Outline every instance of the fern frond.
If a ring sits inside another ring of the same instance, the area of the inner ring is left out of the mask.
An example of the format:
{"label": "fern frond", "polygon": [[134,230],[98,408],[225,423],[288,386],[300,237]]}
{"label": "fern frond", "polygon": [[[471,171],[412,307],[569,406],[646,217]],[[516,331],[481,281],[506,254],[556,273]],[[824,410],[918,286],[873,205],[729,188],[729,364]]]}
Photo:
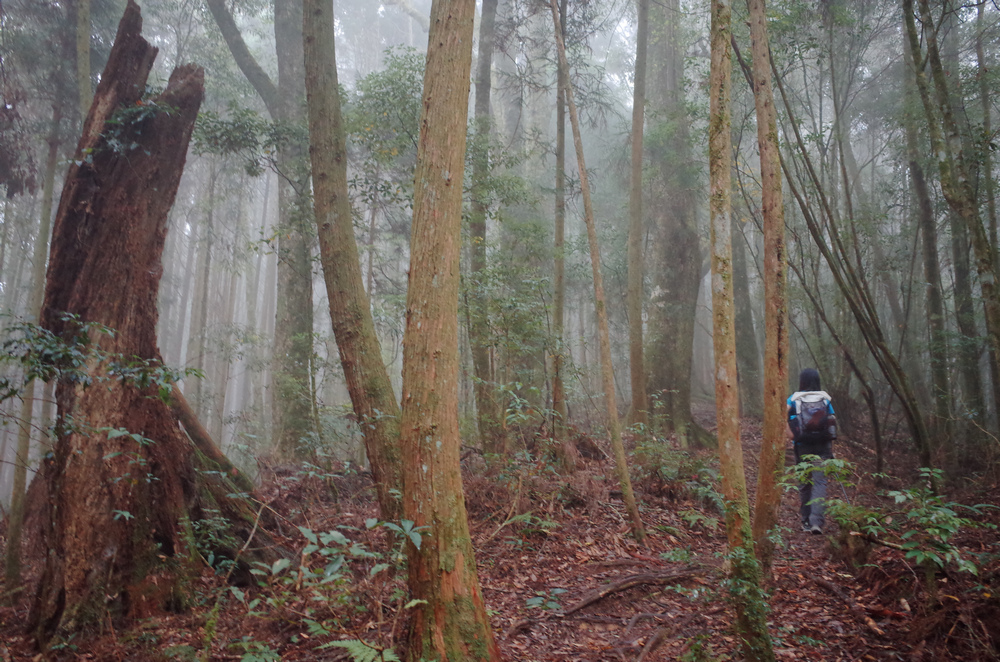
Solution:
{"label": "fern frond", "polygon": [[372,646],[360,640],[344,640],[327,643],[320,647],[322,649],[333,647],[337,647],[345,649],[352,658],[353,662],[400,662],[398,656],[390,649],[383,649]]}

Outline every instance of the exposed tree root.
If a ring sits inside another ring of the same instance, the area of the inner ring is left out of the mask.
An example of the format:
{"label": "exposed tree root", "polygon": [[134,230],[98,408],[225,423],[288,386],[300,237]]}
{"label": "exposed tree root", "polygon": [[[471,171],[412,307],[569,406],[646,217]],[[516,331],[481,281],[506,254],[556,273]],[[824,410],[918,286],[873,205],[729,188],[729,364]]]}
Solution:
{"label": "exposed tree root", "polygon": [[694,575],[697,570],[690,567],[671,572],[647,573],[633,575],[602,588],[595,590],[570,607],[563,611],[561,615],[565,616],[569,615],[603,599],[608,596],[634,587],[647,584],[654,585],[663,585],[670,582],[688,579]]}

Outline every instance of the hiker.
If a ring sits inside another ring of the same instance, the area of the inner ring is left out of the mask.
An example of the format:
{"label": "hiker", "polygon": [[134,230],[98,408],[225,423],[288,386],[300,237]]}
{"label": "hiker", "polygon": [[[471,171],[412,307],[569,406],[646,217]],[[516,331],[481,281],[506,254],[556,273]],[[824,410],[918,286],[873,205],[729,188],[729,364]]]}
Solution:
{"label": "hiker", "polygon": [[[794,444],[795,460],[798,465],[806,455],[814,455],[824,460],[833,458],[832,443],[836,436],[836,420],[830,396],[821,390],[819,373],[814,369],[808,368],[801,371],[799,378],[799,389],[788,398],[788,419],[787,434]],[[813,470],[810,479],[799,485],[800,501],[800,516],[803,531],[821,535],[824,523],[824,509],[823,500],[826,494],[827,478],[821,469]]]}

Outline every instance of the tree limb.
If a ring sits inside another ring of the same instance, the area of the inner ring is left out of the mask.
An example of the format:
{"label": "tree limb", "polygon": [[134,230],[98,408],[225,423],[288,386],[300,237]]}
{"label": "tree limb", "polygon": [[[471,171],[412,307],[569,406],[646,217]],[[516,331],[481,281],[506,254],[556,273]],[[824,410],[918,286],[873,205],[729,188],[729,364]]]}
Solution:
{"label": "tree limb", "polygon": [[279,109],[282,104],[278,88],[249,51],[236,23],[224,0],[207,0],[208,7],[236,63],[263,101],[272,119],[276,119],[280,116]]}
{"label": "tree limb", "polygon": [[389,0],[386,4],[397,6],[401,9],[416,22],[417,22],[425,33],[429,32],[430,22],[428,16],[414,7],[409,0]]}
{"label": "tree limb", "polygon": [[563,616],[569,615],[586,607],[614,593],[623,591],[636,586],[647,584],[662,585],[672,581],[677,581],[690,578],[694,573],[694,569],[689,567],[681,570],[671,572],[647,573],[633,575],[617,582],[593,591],[576,603],[562,612]]}

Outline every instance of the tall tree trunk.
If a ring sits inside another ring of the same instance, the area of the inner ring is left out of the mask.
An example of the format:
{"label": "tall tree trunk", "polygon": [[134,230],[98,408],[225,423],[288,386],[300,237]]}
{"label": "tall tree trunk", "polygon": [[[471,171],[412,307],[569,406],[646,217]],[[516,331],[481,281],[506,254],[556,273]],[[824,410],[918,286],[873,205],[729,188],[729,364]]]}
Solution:
{"label": "tall tree trunk", "polygon": [[[905,105],[907,110],[904,116],[908,165],[913,198],[916,204],[917,226],[921,236],[928,333],[928,342],[935,417],[934,428],[937,437],[946,443],[950,440],[952,411],[951,387],[948,372],[948,339],[946,331],[943,289],[938,254],[937,224],[928,186],[920,159],[918,131],[914,109],[916,103],[915,82],[908,74],[905,84]],[[904,50],[909,58],[910,40],[904,37]],[[978,370],[975,383],[978,389]]]}
{"label": "tall tree trunk", "polygon": [[[983,37],[986,27],[984,20],[984,13],[987,2],[983,1],[977,4],[976,37],[977,70],[976,75],[979,86],[980,103],[983,116],[981,134],[981,176],[986,195],[988,220],[987,224],[989,240],[993,247],[994,255],[1000,260],[997,234],[998,228],[995,189],[992,166],[992,102],[987,74],[989,70],[984,48]],[[1000,270],[1000,263],[995,268]]]}
{"label": "tall tree trunk", "polygon": [[91,0],[75,0],[76,16],[76,68],[80,116],[81,121],[87,116],[93,96],[91,82],[90,42],[91,34]]}
{"label": "tall tree trunk", "polygon": [[[199,519],[204,508],[219,508],[225,517],[238,519],[246,513],[225,495],[233,489],[213,482],[219,479],[199,472],[199,462],[156,387],[141,387],[110,375],[108,364],[95,362],[88,368],[97,384],[90,389],[64,380],[57,387],[59,417],[56,445],[41,474],[47,492],[43,513],[44,567],[29,621],[42,647],[56,633],[66,633],[109,618],[124,617],[184,601],[177,563],[182,567],[192,558],[182,531],[185,521]],[[89,340],[113,356],[136,357],[155,367],[161,362],[155,339],[157,293],[168,212],[177,190],[189,141],[203,93],[203,70],[191,65],[176,69],[153,108],[169,107],[172,111],[146,114],[137,119],[107,123],[114,114],[136,107],[157,51],[140,36],[141,20],[138,6],[129,1],[67,177],[54,226],[41,325],[69,343],[80,334],[80,323],[96,323],[115,329],[114,337],[94,332]],[[124,153],[108,143],[111,138],[137,147]],[[111,434],[124,428],[129,434]]]}
{"label": "tall tree trunk", "polygon": [[313,202],[320,243],[320,255],[328,296],[330,315],[348,391],[362,432],[383,519],[399,520],[402,506],[395,495],[402,487],[399,450],[400,412],[383,359],[363,281],[348,189],[346,135],[342,119],[338,87],[332,2],[328,0],[305,0],[303,30],[307,95],[314,190]]}
{"label": "tall tree trunk", "polygon": [[457,402],[458,376],[457,328],[462,195],[475,4],[473,0],[434,0],[432,6],[414,187],[410,275],[407,296],[407,321],[404,339],[401,444],[404,503],[404,517],[419,527],[428,527],[420,545],[408,544],[410,598],[425,601],[414,608],[406,660],[438,659],[442,661],[479,660],[499,661],[500,657],[490,626],[478,579],[468,525],[461,476]]}
{"label": "tall tree trunk", "polygon": [[[5,587],[8,593],[21,586],[21,543],[32,425],[35,384],[30,382],[25,385],[20,416],[14,467],[10,514],[8,520],[7,542],[5,564]],[[62,112],[60,104],[56,103],[53,108],[43,186],[39,227],[33,253],[31,290],[24,319],[31,322],[37,321],[45,290],[45,270],[51,225],[56,167],[60,143],[59,132]],[[5,217],[5,227],[9,220]]]}
{"label": "tall tree trunk", "polygon": [[[568,348],[565,336],[565,305],[566,291],[565,268],[565,214],[566,192],[565,179],[566,129],[565,86],[562,69],[557,67],[556,136],[554,222],[554,260],[553,333],[555,337],[555,349],[553,353],[553,409],[555,413],[553,427],[554,435],[560,447],[560,460],[565,471],[572,473],[577,469],[575,452],[570,446],[566,431],[568,413],[564,375],[564,364]],[[561,25],[565,25],[567,0],[560,0]]]}
{"label": "tall tree trunk", "polygon": [[646,143],[650,165],[657,168],[650,187],[648,205],[656,231],[654,278],[648,306],[649,346],[647,360],[650,367],[648,392],[660,400],[667,431],[676,433],[681,446],[686,447],[691,426],[691,401],[692,359],[695,318],[703,261],[694,202],[696,177],[692,164],[688,117],[683,94],[684,52],[680,44],[679,18],[681,14],[678,0],[650,4],[649,65],[649,106],[650,136]]}
{"label": "tall tree trunk", "polygon": [[[766,599],[760,588],[760,569],[754,554],[754,543],[751,532],[740,431],[733,301],[731,238],[731,139],[730,135],[731,9],[728,0],[712,0],[709,138],[710,212],[711,218],[713,337],[715,361],[715,389],[719,447],[727,536],[731,566],[731,596],[734,601],[737,619],[736,627],[744,659],[750,661],[769,661],[774,659],[766,618]],[[766,53],[762,65],[767,66]]]}
{"label": "tall tree trunk", "polygon": [[771,62],[764,0],[748,0],[753,61],[753,92],[755,101],[762,190],[762,207],[764,240],[765,328],[765,366],[763,435],[753,527],[757,557],[765,574],[770,574],[774,546],[770,533],[777,524],[781,498],[778,473],[784,468],[786,417],[785,395],[788,387],[788,358],[789,352],[785,234],[777,119],[771,82]]}
{"label": "tall tree trunk", "polygon": [[[275,392],[272,411],[275,436],[279,450],[284,457],[304,457],[305,451],[301,443],[312,427],[309,368],[313,353],[313,331],[311,211],[309,203],[309,165],[306,143],[295,138],[279,152],[277,162],[279,173],[278,192],[280,233],[278,244],[278,284],[272,381]],[[275,0],[274,5],[274,24],[278,77],[278,90],[281,98],[278,119],[294,126],[306,125],[302,29],[303,13],[302,0]]]}
{"label": "tall tree trunk", "polygon": [[646,91],[646,63],[647,53],[649,0],[638,0],[637,32],[631,142],[631,172],[629,210],[630,217],[628,240],[628,281],[627,304],[629,328],[629,351],[632,400],[629,419],[630,423],[648,424],[648,403],[643,341],[643,302],[645,269],[643,250],[644,231],[643,214],[643,153],[644,115]]}
{"label": "tall tree trunk", "polygon": [[[311,426],[308,368],[312,353],[312,271],[308,214],[308,167],[305,146],[292,138],[277,154],[279,227],[277,274],[278,294],[276,303],[271,380],[273,395],[271,401],[272,424],[279,451],[287,457],[296,456],[301,452],[299,444]],[[207,0],[208,6],[235,61],[264,103],[273,121],[303,124],[305,120],[302,101],[305,96],[301,31],[302,23],[302,0],[274,0],[274,25],[278,70],[278,84],[274,83],[256,61],[248,49],[224,0]]]}
{"label": "tall tree trunk", "polygon": [[618,415],[606,304],[601,267],[601,259],[579,122],[564,44],[558,7],[555,0],[550,0],[560,67],[563,71],[564,89],[574,141],[581,186],[594,285],[594,295],[601,373],[601,383],[604,392],[607,422],[618,478],[629,519],[632,533],[640,543],[645,543],[645,531],[635,500],[628,469],[628,462],[625,454]]}
{"label": "tall tree trunk", "polygon": [[[927,58],[923,62],[920,40],[915,21],[913,0],[903,0],[904,22],[910,45],[910,56],[916,79],[918,93],[925,111],[931,142],[931,152],[936,155],[942,193],[969,233],[984,306],[986,332],[990,357],[990,372],[995,377],[1000,376],[1000,368],[996,364],[1000,356],[1000,291],[998,287],[996,270],[997,264],[992,243],[980,218],[975,192],[970,176],[970,169],[952,102],[947,75],[941,61],[937,39],[937,30],[927,0],[919,0],[920,18],[924,28],[924,39],[927,49]],[[994,408],[1000,412],[1000,385],[993,384]],[[933,98],[924,67],[929,67],[934,89]]]}
{"label": "tall tree trunk", "polygon": [[490,112],[492,62],[494,49],[497,0],[484,0],[481,14],[475,90],[475,145],[472,167],[472,195],[469,225],[470,245],[470,278],[472,290],[469,333],[474,374],[474,390],[479,431],[485,452],[504,455],[507,444],[501,402],[490,359],[490,326],[488,301],[486,237],[486,223],[487,211],[485,186],[490,173],[489,153],[491,119]]}

